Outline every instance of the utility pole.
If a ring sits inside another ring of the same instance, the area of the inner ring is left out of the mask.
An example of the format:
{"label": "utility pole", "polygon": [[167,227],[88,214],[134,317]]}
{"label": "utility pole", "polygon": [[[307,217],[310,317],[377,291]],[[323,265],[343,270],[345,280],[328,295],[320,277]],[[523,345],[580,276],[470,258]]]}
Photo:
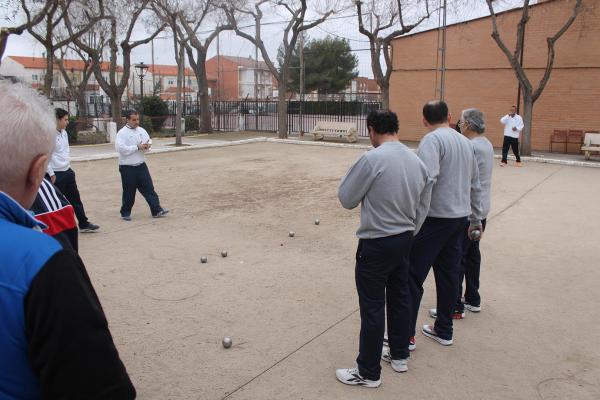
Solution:
{"label": "utility pole", "polygon": [[[440,13],[438,19],[438,31],[437,46],[436,69],[435,92],[435,97],[438,97],[438,91],[439,93],[439,100],[443,101],[445,96],[445,84],[446,62],[446,36],[447,18],[446,20],[447,12],[447,0],[440,0]],[[440,74],[439,87],[438,85],[438,71]],[[441,60],[441,66],[440,63],[440,58]]]}
{"label": "utility pole", "polygon": [[300,120],[300,136],[304,136],[303,123],[303,109],[305,86],[305,74],[304,51],[304,31],[301,30],[299,40],[300,51],[299,55],[300,67],[299,86],[300,96],[300,108],[299,112]]}
{"label": "utility pole", "polygon": [[220,34],[218,34],[217,37],[217,98],[220,102],[221,98],[221,77],[220,56]]}
{"label": "utility pole", "polygon": [[155,65],[154,46],[154,39],[152,39],[151,42],[151,47],[152,67],[152,88],[154,94],[154,92],[156,87],[155,78]]}
{"label": "utility pole", "polygon": [[258,80],[259,72],[258,51],[258,47],[259,46],[255,45],[255,58],[254,79],[254,97],[256,101],[258,101],[260,96],[259,95],[259,89]]}

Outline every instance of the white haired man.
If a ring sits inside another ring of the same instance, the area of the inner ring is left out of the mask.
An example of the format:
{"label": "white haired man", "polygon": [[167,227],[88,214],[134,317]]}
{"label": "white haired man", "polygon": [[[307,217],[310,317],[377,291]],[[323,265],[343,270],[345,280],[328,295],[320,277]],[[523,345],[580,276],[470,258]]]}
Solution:
{"label": "white haired man", "polygon": [[4,118],[0,123],[0,296],[0,397],[11,399],[134,399],[136,393],[113,342],[104,313],[81,259],[70,249],[66,249],[55,239],[41,232],[44,226],[27,211],[36,197],[55,144],[55,122],[49,104],[34,91],[21,85],[0,81],[0,109],[11,118]]}

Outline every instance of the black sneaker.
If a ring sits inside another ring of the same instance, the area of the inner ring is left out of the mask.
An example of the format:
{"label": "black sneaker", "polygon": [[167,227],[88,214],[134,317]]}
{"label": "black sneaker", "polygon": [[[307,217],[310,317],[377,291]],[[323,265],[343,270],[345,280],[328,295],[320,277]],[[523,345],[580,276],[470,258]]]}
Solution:
{"label": "black sneaker", "polygon": [[161,218],[165,216],[169,213],[169,210],[163,209],[156,214],[152,215],[153,218]]}
{"label": "black sneaker", "polygon": [[125,221],[131,221],[132,219],[130,215],[121,215],[121,218]]}
{"label": "black sneaker", "polygon": [[81,233],[87,233],[95,231],[99,229],[100,228],[99,226],[89,222],[84,225],[79,226],[79,229]]}

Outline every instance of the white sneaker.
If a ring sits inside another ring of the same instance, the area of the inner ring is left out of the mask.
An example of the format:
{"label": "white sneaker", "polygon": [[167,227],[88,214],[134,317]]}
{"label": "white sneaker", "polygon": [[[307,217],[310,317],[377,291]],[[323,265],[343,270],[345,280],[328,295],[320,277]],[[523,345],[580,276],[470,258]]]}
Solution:
{"label": "white sneaker", "polygon": [[453,339],[444,339],[439,337],[435,331],[434,327],[430,325],[423,325],[422,332],[424,335],[432,339],[445,346],[449,346],[453,344]]}
{"label": "white sneaker", "polygon": [[370,380],[362,377],[359,372],[357,368],[350,368],[348,369],[336,369],[336,375],[337,379],[341,382],[348,385],[354,385],[361,386],[369,388],[378,388],[381,384],[381,379],[377,380]]}
{"label": "white sneaker", "polygon": [[389,348],[387,348],[382,352],[382,356],[381,359],[386,362],[390,363],[393,370],[400,373],[408,371],[408,359],[392,359],[391,356]]}
{"label": "white sneaker", "polygon": [[465,309],[471,311],[469,312],[477,313],[481,311],[481,306],[474,306],[467,303],[464,303],[464,305]]}
{"label": "white sneaker", "polygon": [[[414,336],[413,336],[409,338],[409,345],[408,347],[409,351],[414,351],[416,348],[416,341]],[[385,334],[384,337],[383,346],[384,351],[386,348],[389,349],[389,343],[387,334]]]}

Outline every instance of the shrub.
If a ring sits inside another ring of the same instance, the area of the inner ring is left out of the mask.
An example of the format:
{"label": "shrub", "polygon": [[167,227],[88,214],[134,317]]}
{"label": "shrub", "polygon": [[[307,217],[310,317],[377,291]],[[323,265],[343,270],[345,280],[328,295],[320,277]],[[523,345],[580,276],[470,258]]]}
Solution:
{"label": "shrub", "polygon": [[185,130],[188,131],[198,131],[199,129],[199,121],[198,117],[194,116],[186,116],[185,119]]}
{"label": "shrub", "polygon": [[[146,116],[151,117],[147,120],[151,121],[152,131],[158,132],[162,127],[169,113],[168,103],[157,96],[147,96],[142,99],[141,104],[138,105],[138,110],[143,108],[144,116],[146,121]],[[143,127],[148,130],[145,126]]]}
{"label": "shrub", "polygon": [[73,143],[77,141],[77,122],[76,124],[77,119],[75,116],[71,116],[70,118],[69,116],[69,122],[66,128],[66,131],[68,135],[68,139],[69,143]]}

